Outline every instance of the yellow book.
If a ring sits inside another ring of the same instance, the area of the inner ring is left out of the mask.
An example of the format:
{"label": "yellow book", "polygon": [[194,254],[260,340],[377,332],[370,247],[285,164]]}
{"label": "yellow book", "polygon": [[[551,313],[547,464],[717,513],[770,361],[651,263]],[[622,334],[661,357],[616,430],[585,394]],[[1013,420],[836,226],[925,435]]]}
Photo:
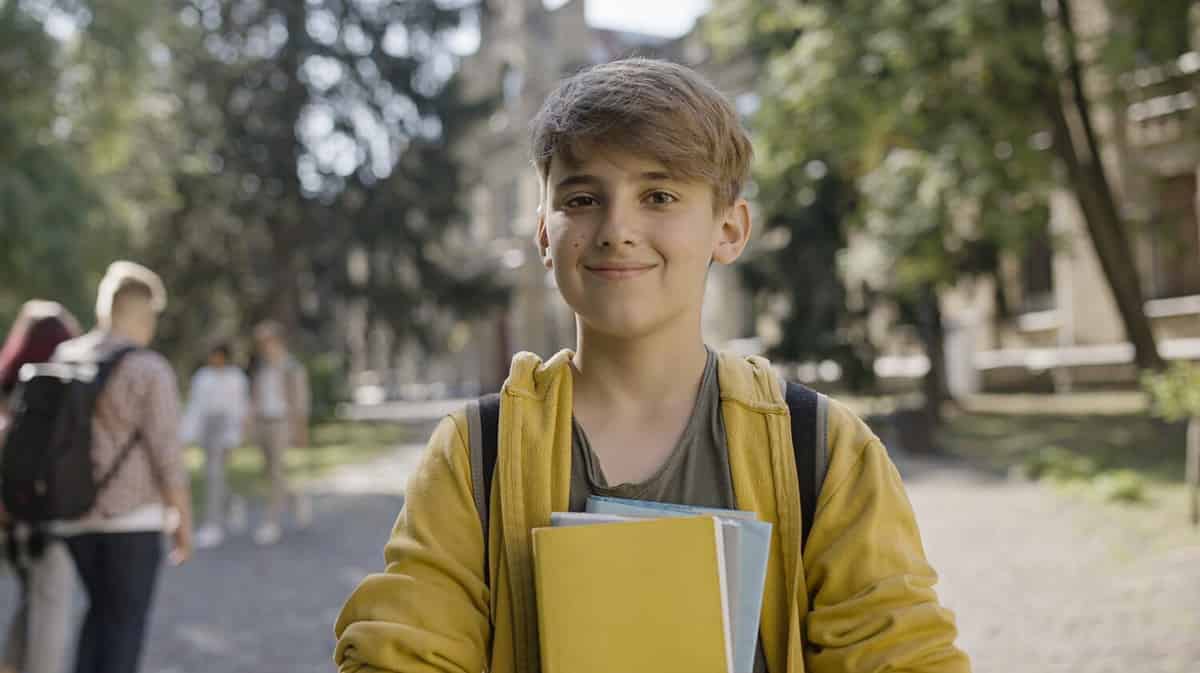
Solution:
{"label": "yellow book", "polygon": [[543,673],[729,673],[732,669],[732,644],[721,523],[717,518],[706,516],[536,529],[532,532]]}

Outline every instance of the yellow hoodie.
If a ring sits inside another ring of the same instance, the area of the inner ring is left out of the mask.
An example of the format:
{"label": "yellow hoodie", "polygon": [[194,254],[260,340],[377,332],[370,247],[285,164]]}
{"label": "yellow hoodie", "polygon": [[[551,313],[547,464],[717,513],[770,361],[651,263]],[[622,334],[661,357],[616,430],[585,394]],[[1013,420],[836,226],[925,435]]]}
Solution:
{"label": "yellow hoodie", "polygon": [[[760,635],[771,673],[969,672],[968,658],[954,646],[956,631],[953,614],[939,605],[934,591],[936,574],[925,558],[914,515],[897,472],[878,438],[844,406],[830,402],[828,427],[830,462],[808,541],[801,559],[801,508],[786,403],[766,360],[721,354],[717,367],[736,504],[774,524]],[[531,553],[531,529],[548,525],[551,512],[567,510],[570,480],[572,397],[571,353],[564,350],[546,362],[529,353],[517,354],[501,396],[500,433],[490,512],[490,592],[484,581],[482,531],[474,503],[464,413],[445,418],[434,432],[425,456],[407,485],[406,500],[385,549],[386,571],[368,576],[349,598],[337,621],[335,660],[341,673],[397,672],[537,673],[539,664]]]}

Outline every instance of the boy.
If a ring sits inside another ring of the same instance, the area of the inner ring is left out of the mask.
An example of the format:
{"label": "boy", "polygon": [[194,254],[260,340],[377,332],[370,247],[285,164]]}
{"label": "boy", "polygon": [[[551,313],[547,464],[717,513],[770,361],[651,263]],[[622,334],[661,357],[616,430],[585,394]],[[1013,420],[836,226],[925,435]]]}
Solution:
{"label": "boy", "polygon": [[529,531],[548,522],[551,511],[579,511],[592,493],[757,511],[774,526],[756,671],[833,673],[892,670],[956,673],[970,670],[965,656],[954,647],[955,623],[931,590],[937,576],[926,562],[910,505],[884,448],[870,430],[844,407],[831,402],[828,423],[830,460],[814,523],[801,557],[801,512],[788,415],[779,382],[763,359],[714,354],[701,340],[701,309],[708,266],[735,262],[752,230],[747,202],[739,197],[751,154],[750,142],[729,102],[694,72],[672,63],[635,59],[597,66],[563,82],[548,98],[533,125],[533,154],[543,189],[536,240],[542,259],[577,318],[577,348],[543,362],[529,353],[517,354],[501,395],[500,425],[485,569],[483,531],[473,500],[466,420],[462,413],[443,420],[408,485],[406,501],[385,551],[387,572],[368,577],[350,598],[338,620],[335,658],[341,671],[446,671],[524,673],[540,669]]}

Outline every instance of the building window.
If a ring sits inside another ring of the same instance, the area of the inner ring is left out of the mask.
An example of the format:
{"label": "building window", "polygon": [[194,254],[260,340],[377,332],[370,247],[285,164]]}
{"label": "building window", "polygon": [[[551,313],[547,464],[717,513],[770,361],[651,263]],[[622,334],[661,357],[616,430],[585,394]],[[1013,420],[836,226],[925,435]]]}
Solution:
{"label": "building window", "polygon": [[1048,224],[1045,224],[1035,233],[1028,243],[1021,261],[1022,311],[1029,312],[1047,310],[1055,307],[1053,276],[1053,246]]}
{"label": "building window", "polygon": [[1197,185],[1196,174],[1186,174],[1165,179],[1160,186],[1157,216],[1152,223],[1151,232],[1152,285],[1148,294],[1153,298],[1164,298],[1200,294],[1200,222],[1196,208]]}

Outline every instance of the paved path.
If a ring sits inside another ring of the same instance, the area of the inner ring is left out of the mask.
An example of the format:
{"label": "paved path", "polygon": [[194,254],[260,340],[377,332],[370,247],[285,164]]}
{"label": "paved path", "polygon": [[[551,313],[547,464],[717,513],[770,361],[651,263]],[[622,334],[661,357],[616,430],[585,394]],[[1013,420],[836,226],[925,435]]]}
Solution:
{"label": "paved path", "polygon": [[[1136,549],[1139,538],[1128,535],[1091,506],[1082,505],[1042,487],[990,479],[959,465],[907,462],[903,465],[931,558],[942,574],[942,600],[959,614],[962,645],[971,653],[977,673],[1200,673],[1200,535],[1161,553]],[[302,673],[331,670],[331,625],[344,598],[362,576],[381,567],[381,546],[401,502],[396,490],[413,463],[417,448],[407,446],[367,466],[340,470],[317,486],[317,517],[314,527],[264,551],[243,538],[201,555],[185,567],[163,572],[144,669],[148,673]],[[0,581],[0,605],[8,605],[14,591],[10,575]]]}
{"label": "paved path", "polygon": [[963,467],[943,464],[908,464],[903,466],[929,556],[942,577],[938,594],[959,615],[960,643],[971,655],[976,673],[1200,673],[1200,535],[1181,530],[1178,538],[1163,546],[1161,535],[1146,535],[1113,520],[1112,512],[1089,501],[1067,497],[1044,486],[988,478]]}

